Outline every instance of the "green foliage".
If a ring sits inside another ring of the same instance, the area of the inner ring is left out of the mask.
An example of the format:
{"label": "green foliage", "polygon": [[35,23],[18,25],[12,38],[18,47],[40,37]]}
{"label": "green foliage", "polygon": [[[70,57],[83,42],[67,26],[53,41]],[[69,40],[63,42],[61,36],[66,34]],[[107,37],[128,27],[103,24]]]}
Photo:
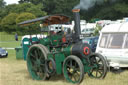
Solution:
{"label": "green foliage", "polygon": [[76,1],[72,0],[42,0],[43,6],[44,6],[43,10],[47,12],[48,15],[55,14],[63,14],[68,16],[72,18],[71,19],[73,18],[72,10],[79,2],[80,4],[80,0],[74,0]]}
{"label": "green foliage", "polygon": [[1,8],[5,7],[6,2],[5,4],[4,0],[0,0],[0,11],[1,9]]}
{"label": "green foliage", "polygon": [[[5,4],[4,0],[0,0],[0,22],[0,24],[3,16],[5,14],[3,13],[6,2]],[[0,31],[2,31],[1,23],[0,25]]]}
{"label": "green foliage", "polygon": [[36,5],[41,4],[39,3],[44,3],[42,2],[47,0],[20,0],[19,3],[29,2],[30,4],[30,2]]}
{"label": "green foliage", "polygon": [[11,33],[11,32],[16,31],[17,26],[16,25],[16,19],[18,15],[19,14],[14,13],[10,13],[10,14],[2,19],[1,24],[2,27],[4,31]]}
{"label": "green foliage", "polygon": [[[37,17],[33,14],[31,13],[22,13],[17,17],[16,22],[17,24],[24,21],[34,19]],[[35,25],[30,25],[32,26],[26,27],[19,26],[17,30],[17,31],[22,33],[23,34],[28,33],[30,30],[35,28]],[[38,25],[39,25],[39,24],[38,23]]]}
{"label": "green foliage", "polygon": [[[24,21],[29,19],[29,20],[34,18],[30,15],[33,15],[35,19],[36,16],[37,17],[41,17],[46,15],[47,13],[44,11],[42,11],[43,7],[43,5],[41,4],[35,5],[31,3],[23,3],[21,4],[12,4],[8,5],[4,8],[1,10],[0,11],[0,21],[7,16],[9,15],[7,14],[16,13],[21,15],[18,15],[18,18],[17,23]],[[0,24],[0,30],[3,30],[1,28],[4,28],[4,31],[10,32],[14,31],[18,31],[20,33],[19,31],[23,32],[21,30],[20,31],[18,26],[18,29],[16,29],[17,27],[16,23],[14,26],[14,24],[12,25],[13,24],[8,24],[6,27],[3,23],[3,22],[1,23]],[[29,14],[25,14],[25,15],[22,13],[31,13]],[[9,29],[13,29],[12,28],[14,28],[14,29],[10,31]],[[5,21],[8,21],[4,19],[4,22],[5,24]],[[11,28],[9,27],[13,27]]]}
{"label": "green foliage", "polygon": [[122,19],[123,17],[127,17],[128,13],[128,4],[124,3],[116,3],[114,4],[102,7],[102,9],[100,9],[98,13],[95,14],[97,15],[93,16],[101,19],[108,19],[113,20]]}
{"label": "green foliage", "polygon": [[102,27],[97,24],[95,29],[94,34],[96,36],[100,34],[99,32],[101,31]]}
{"label": "green foliage", "polygon": [[22,13],[16,18],[16,22],[17,24],[24,21],[29,20],[36,18],[36,16],[34,14],[30,13]]}
{"label": "green foliage", "polygon": [[119,12],[120,13],[124,15],[122,16],[127,16],[128,14],[128,4],[124,3],[122,3],[118,4],[120,3],[117,4],[113,7],[115,11]]}
{"label": "green foliage", "polygon": [[39,5],[32,5],[31,8],[29,8],[25,11],[31,13],[35,15],[37,16],[35,17],[41,17],[46,15],[47,13],[44,11],[42,11],[43,7],[42,4],[37,4]]}
{"label": "green foliage", "polygon": [[43,7],[41,4],[35,5],[31,3],[24,3],[20,4],[16,5],[18,4],[12,4],[5,7],[7,8],[5,8],[7,12],[8,14],[8,12],[11,13],[17,13],[28,12],[33,14],[37,16],[35,17],[38,17],[46,15],[46,12],[45,12],[41,10]]}

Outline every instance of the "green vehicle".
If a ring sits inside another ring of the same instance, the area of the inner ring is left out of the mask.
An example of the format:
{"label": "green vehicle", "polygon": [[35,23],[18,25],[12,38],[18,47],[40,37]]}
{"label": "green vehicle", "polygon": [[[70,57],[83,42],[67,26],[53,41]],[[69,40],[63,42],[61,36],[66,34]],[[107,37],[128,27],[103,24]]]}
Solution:
{"label": "green vehicle", "polygon": [[[84,77],[84,73],[85,75],[87,73],[90,77],[100,79],[98,78],[103,78],[106,76],[107,72],[107,63],[103,56],[97,53],[92,53],[90,46],[86,43],[82,43],[81,36],[80,21],[79,10],[73,10],[73,11],[75,22],[74,32],[71,32],[70,29],[65,33],[62,29],[60,32],[54,33],[53,31],[47,30],[48,34],[49,35],[45,38],[40,39],[37,43],[34,42],[30,47],[29,45],[29,49],[27,53],[27,59],[26,57],[28,71],[32,78],[36,80],[46,80],[50,79],[50,77],[55,75],[59,75],[63,74],[65,78],[68,82],[75,83],[81,83]],[[51,16],[46,16],[39,18],[19,23],[19,25],[23,25],[27,26],[40,21],[44,28],[45,28],[50,25],[55,24],[60,24],[69,22],[69,17],[68,17],[64,15],[49,15]]]}

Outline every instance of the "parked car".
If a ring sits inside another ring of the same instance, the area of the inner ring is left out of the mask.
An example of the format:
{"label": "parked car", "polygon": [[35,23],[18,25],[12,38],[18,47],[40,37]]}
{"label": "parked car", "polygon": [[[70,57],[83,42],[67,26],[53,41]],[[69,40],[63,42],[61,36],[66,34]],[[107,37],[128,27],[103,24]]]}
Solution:
{"label": "parked car", "polygon": [[92,52],[95,52],[97,46],[98,38],[100,37],[96,36],[94,37],[87,37],[82,40],[83,43],[87,43],[91,46]]}
{"label": "parked car", "polygon": [[1,48],[0,49],[0,58],[3,57],[7,57],[8,55],[8,53],[5,49]]}

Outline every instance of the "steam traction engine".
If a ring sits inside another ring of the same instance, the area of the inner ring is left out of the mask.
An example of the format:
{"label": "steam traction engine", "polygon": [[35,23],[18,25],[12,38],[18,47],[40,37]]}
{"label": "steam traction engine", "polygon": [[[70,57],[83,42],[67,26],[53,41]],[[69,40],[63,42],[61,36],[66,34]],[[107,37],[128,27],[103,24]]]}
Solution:
{"label": "steam traction engine", "polygon": [[[52,34],[49,32],[50,33],[46,38],[40,39],[40,41],[31,45],[27,54],[27,66],[29,73],[32,77],[33,79],[38,80],[44,80],[48,79],[52,76],[56,74],[58,75],[63,74],[67,81],[70,82],[75,83],[79,83],[83,80],[85,72],[86,73],[91,77],[96,78],[103,78],[106,76],[107,70],[107,65],[106,61],[103,56],[97,53],[92,53],[91,49],[89,45],[81,42],[80,35],[81,37],[80,25],[80,21],[79,10],[73,10],[75,21],[74,33],[70,33],[70,32],[66,34],[62,31],[56,34]],[[31,23],[33,23],[39,21],[45,26],[53,24],[60,24],[65,23],[69,21],[69,19],[67,16],[61,15],[55,15],[51,16],[47,16],[19,23],[19,25],[28,25]]]}

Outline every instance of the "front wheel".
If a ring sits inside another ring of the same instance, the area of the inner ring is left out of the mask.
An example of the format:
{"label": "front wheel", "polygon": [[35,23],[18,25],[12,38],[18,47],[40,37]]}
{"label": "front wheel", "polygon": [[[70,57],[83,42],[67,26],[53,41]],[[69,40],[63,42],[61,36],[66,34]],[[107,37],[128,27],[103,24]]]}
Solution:
{"label": "front wheel", "polygon": [[97,53],[92,53],[94,54],[90,55],[89,59],[91,67],[92,67],[88,74],[90,77],[95,78],[102,78],[102,79],[106,76],[107,72],[107,63],[103,56]]}
{"label": "front wheel", "polygon": [[64,60],[63,67],[63,72],[64,76],[66,79],[68,81],[72,83],[79,83],[83,80],[84,76],[84,69],[83,65],[81,61],[77,56],[71,55],[69,56]]}

